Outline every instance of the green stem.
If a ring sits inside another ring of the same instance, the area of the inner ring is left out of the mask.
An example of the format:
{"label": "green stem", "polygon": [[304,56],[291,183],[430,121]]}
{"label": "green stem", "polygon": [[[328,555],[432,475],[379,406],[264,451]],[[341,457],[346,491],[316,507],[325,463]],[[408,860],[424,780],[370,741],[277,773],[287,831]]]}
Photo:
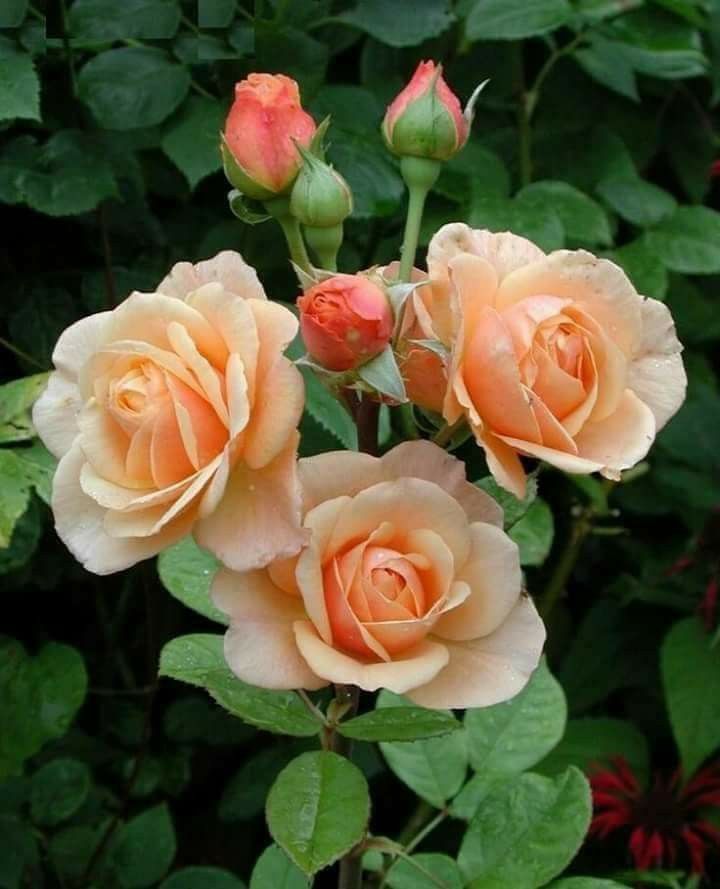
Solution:
{"label": "green stem", "polygon": [[442,428],[433,436],[432,441],[440,447],[446,447],[456,433],[461,428],[465,421],[464,417],[453,424],[447,424]]}
{"label": "green stem", "polygon": [[73,97],[77,97],[78,91],[74,55],[69,36],[67,4],[64,0],[60,0],[60,10],[62,26],[62,39],[68,67],[72,93]]}
{"label": "green stem", "polygon": [[517,43],[515,61],[516,67],[517,109],[518,151],[521,185],[526,186],[532,182],[532,135],[530,125],[530,97],[526,89],[524,64],[522,43]]}
{"label": "green stem", "polygon": [[399,275],[399,280],[403,282],[410,282],[420,233],[424,207],[427,195],[439,176],[442,164],[438,161],[429,159],[412,157],[404,157],[401,161],[401,172],[408,189],[409,197],[406,221],[401,252],[401,259]]}
{"label": "green stem", "polygon": [[42,371],[47,371],[47,368],[36,359],[28,353],[14,345],[3,337],[0,337],[0,345],[7,349],[17,356],[17,357],[38,368]]}
{"label": "green stem", "polygon": [[561,555],[545,588],[538,601],[538,609],[543,620],[547,621],[557,602],[564,591],[578,559],[584,542],[592,527],[591,517],[588,510],[584,510],[573,523],[568,544]]}
{"label": "green stem", "polygon": [[283,231],[288,247],[291,260],[304,272],[308,275],[312,274],[312,267],[301,232],[299,222],[290,214],[288,198],[279,197],[265,201],[265,207],[268,213],[276,219]]}

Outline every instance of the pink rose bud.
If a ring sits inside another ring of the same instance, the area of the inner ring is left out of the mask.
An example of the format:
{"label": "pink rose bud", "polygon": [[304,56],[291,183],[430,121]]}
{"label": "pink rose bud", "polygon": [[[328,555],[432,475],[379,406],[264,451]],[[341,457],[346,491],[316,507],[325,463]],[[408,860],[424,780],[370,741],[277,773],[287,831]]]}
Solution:
{"label": "pink rose bud", "polygon": [[390,341],[394,324],[393,313],[384,290],[364,275],[338,274],[315,285],[303,294],[298,301],[301,331],[309,356],[330,371],[347,371],[362,365],[383,351]]}
{"label": "pink rose bud", "polygon": [[469,116],[464,115],[458,98],[451,90],[442,76],[442,67],[431,61],[423,61],[418,66],[411,80],[388,107],[382,126],[383,135],[390,150],[400,156],[411,156],[444,161],[456,154],[465,144],[469,135],[470,121]]}
{"label": "pink rose bud", "polygon": [[266,200],[287,191],[295,179],[303,162],[295,143],[308,148],[316,131],[315,120],[301,107],[298,85],[294,80],[284,75],[253,73],[235,86],[235,99],[227,118],[221,145],[226,176],[236,189],[253,199]]}

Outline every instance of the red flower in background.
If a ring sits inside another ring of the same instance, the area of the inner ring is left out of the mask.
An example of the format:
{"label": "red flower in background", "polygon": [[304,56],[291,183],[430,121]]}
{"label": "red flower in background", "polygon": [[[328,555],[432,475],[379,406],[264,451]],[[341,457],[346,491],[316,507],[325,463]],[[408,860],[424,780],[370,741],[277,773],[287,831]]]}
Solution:
{"label": "red flower in background", "polygon": [[674,866],[681,856],[688,859],[692,873],[705,874],[705,856],[712,848],[720,852],[720,830],[707,820],[707,810],[714,808],[720,810],[720,763],[715,763],[698,771],[686,785],[682,784],[679,770],[669,776],[657,773],[650,788],[644,788],[626,760],[621,756],[613,759],[611,766],[591,772],[590,779],[593,794],[594,814],[589,834],[602,839],[616,831],[629,830],[628,847],[637,870],[645,870],[666,865]]}
{"label": "red flower in background", "polygon": [[720,158],[712,163],[710,168],[709,175],[710,179],[720,177]]}

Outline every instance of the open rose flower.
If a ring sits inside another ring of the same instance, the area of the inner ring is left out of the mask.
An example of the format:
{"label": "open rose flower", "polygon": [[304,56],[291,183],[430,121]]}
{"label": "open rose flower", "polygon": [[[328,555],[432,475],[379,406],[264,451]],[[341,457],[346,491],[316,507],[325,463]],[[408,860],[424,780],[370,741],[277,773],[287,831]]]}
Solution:
{"label": "open rose flower", "polygon": [[686,379],[672,317],[665,304],[640,296],[620,267],[585,251],[559,250],[547,255],[522,236],[474,230],[460,223],[443,226],[431,241],[427,258],[431,287],[419,289],[412,305],[422,324],[451,350],[443,415],[451,424],[465,416],[498,482],[519,497],[525,490],[525,475],[519,455],[537,457],[570,473],[600,472],[613,480],[645,456],[659,429],[675,414],[684,399]]}
{"label": "open rose flower", "polygon": [[267,300],[255,273],[237,253],[225,252],[200,264],[178,263],[154,293],[134,293],[115,309],[79,320],[60,336],[53,355],[55,370],[32,415],[42,440],[60,460],[53,484],[52,506],[59,536],[87,570],[102,574],[120,570],[160,551],[192,530],[197,540],[233,568],[246,570],[298,552],[304,541],[296,473],[297,424],[303,408],[303,384],[298,370],[281,354],[298,329],[292,312]]}
{"label": "open rose flower", "polygon": [[356,685],[369,691],[384,687],[431,708],[487,706],[511,698],[523,688],[538,662],[546,634],[531,600],[523,594],[518,549],[502,530],[502,513],[495,501],[465,480],[464,465],[428,441],[401,444],[380,459],[356,452],[333,452],[300,461],[305,526],[310,533],[310,543],[298,558],[279,561],[262,570],[243,573],[222,570],[214,577],[212,599],[231,618],[224,649],[231,670],[248,683],[274,689],[319,688],[332,682]]}

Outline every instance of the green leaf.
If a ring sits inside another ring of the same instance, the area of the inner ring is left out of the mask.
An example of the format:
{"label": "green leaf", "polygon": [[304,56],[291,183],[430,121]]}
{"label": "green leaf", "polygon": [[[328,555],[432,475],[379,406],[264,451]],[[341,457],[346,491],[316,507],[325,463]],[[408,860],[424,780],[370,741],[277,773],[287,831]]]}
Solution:
{"label": "green leaf", "polygon": [[269,691],[248,685],[234,676],[223,658],[223,636],[208,634],[194,634],[173,639],[164,646],[160,658],[159,675],[166,676],[194,685],[206,688],[212,697],[232,714],[257,727],[269,731],[301,737],[308,737],[319,733],[320,724],[308,711],[294,693]]}
{"label": "green leaf", "polygon": [[472,41],[505,40],[515,40],[545,34],[567,23],[574,12],[567,0],[476,0],[470,11],[465,24],[467,38]]}
{"label": "green leaf", "polygon": [[[407,742],[380,742],[380,748],[390,768],[399,779],[434,807],[443,808],[462,786],[467,770],[468,757],[466,731],[461,729],[445,737]],[[377,708],[412,707],[410,703],[399,696],[385,690],[378,695]]]}
{"label": "green leaf", "polygon": [[488,707],[468,710],[465,717],[471,766],[481,774],[517,775],[539,762],[562,738],[567,716],[567,708],[563,690],[543,660],[524,689],[509,701]]}
{"label": "green leaf", "polygon": [[354,203],[351,219],[366,219],[394,215],[404,197],[404,188],[401,177],[387,155],[376,144],[373,140],[350,135],[346,138],[343,133],[343,139],[329,145],[328,158],[348,182],[352,192]]}
{"label": "green leaf", "polygon": [[386,882],[390,889],[437,889],[439,884],[447,889],[462,889],[463,884],[461,874],[458,866],[453,859],[446,855],[435,853],[424,853],[413,856],[409,859],[397,859],[387,874]]}
{"label": "green leaf", "polygon": [[447,162],[443,163],[440,176],[434,188],[435,192],[460,203],[465,201],[473,182],[479,193],[490,194],[506,197],[510,194],[510,175],[504,162],[498,154],[471,138],[462,150]]}
{"label": "green leaf", "polygon": [[222,127],[225,115],[225,109],[219,101],[199,96],[191,96],[172,120],[168,124],[162,140],[162,149],[187,178],[191,188],[195,187],[202,179],[220,169],[222,165],[219,144],[219,133]]}
{"label": "green leaf", "polygon": [[376,391],[391,398],[396,402],[403,403],[407,401],[407,396],[403,379],[398,366],[392,346],[388,345],[379,355],[357,368],[357,374],[362,380]]}
{"label": "green leaf", "polygon": [[565,229],[555,209],[545,207],[534,200],[519,196],[513,199],[484,194],[473,182],[467,222],[473,228],[485,228],[497,232],[510,230],[531,240],[547,252],[563,247],[565,239]]}
{"label": "green leaf", "polygon": [[630,889],[625,884],[621,884],[615,881],[590,877],[571,877],[551,883],[548,889]]}
{"label": "green leaf", "polygon": [[525,496],[521,501],[511,493],[500,487],[492,476],[487,476],[474,483],[496,500],[503,509],[505,531],[513,527],[526,513],[537,497],[537,475],[531,475],[528,480]]}
{"label": "green leaf", "polygon": [[573,56],[584,71],[597,82],[619,94],[636,102],[641,101],[638,94],[635,71],[629,61],[617,49],[616,43],[608,40],[599,35],[591,35],[589,46],[574,51]]}
{"label": "green leaf", "polygon": [[0,386],[0,444],[29,440],[36,435],[31,418],[31,409],[34,402],[46,386],[48,378],[48,373],[41,373],[11,381]]}
{"label": "green leaf", "polygon": [[300,367],[305,383],[305,409],[315,421],[321,425],[323,429],[332,434],[344,448],[351,450],[357,450],[357,432],[356,427],[348,412],[339,401],[320,381],[313,371],[308,368]]}
{"label": "green leaf", "polygon": [[353,739],[373,742],[380,741],[410,741],[441,736],[461,729],[461,723],[450,714],[439,710],[431,710],[419,707],[408,707],[402,706],[377,709],[339,724],[337,729],[340,734]]}
{"label": "green leaf", "polygon": [[90,41],[105,41],[124,40],[129,38],[144,39],[168,39],[174,36],[180,23],[181,11],[177,0],[124,0],[120,5],[114,0],[74,0],[69,12],[69,26],[74,39]]}
{"label": "green leaf", "polygon": [[553,780],[529,772],[493,788],[470,825],[462,841],[458,862],[470,889],[536,889],[561,872],[573,858],[580,846],[590,822],[592,810],[590,788],[582,773],[575,768],[571,768]]}
{"label": "green leaf", "polygon": [[124,130],[152,126],[165,120],[184,100],[190,85],[189,69],[172,61],[169,55],[161,50],[148,47],[126,47],[108,50],[93,57],[81,70],[78,79],[79,96],[91,110],[101,126],[111,130]]}
{"label": "green leaf", "polygon": [[228,617],[214,606],[209,596],[210,588],[219,563],[213,555],[196,544],[192,537],[188,536],[160,553],[157,564],[160,580],[168,591],[186,606],[212,620],[225,624],[229,623]]}
{"label": "green leaf", "polygon": [[710,638],[697,618],[689,617],[676,623],[666,637],[661,650],[661,667],[666,702],[673,732],[679,751],[685,778],[689,779],[706,758],[720,746],[720,647],[712,647]]}
{"label": "green leaf", "polygon": [[113,844],[111,852],[113,871],[118,882],[123,889],[142,889],[160,881],[171,865],[176,853],[176,840],[174,828],[167,805],[162,803],[137,815],[121,827]]}
{"label": "green leaf", "polygon": [[16,28],[20,26],[25,18],[29,4],[28,0],[3,0],[2,8],[0,6],[0,28]]}
{"label": "green leaf", "polygon": [[106,153],[98,141],[90,135],[77,130],[60,130],[54,134],[35,156],[32,164],[19,181],[23,200],[34,209],[51,216],[73,215],[90,211],[104,200],[117,195],[115,175]]}
{"label": "green leaf", "polygon": [[678,79],[698,76],[706,73],[708,64],[703,52],[700,34],[690,25],[678,22],[676,18],[660,10],[645,8],[617,17],[607,28],[607,36],[616,41],[615,49],[637,72],[664,79]]}
{"label": "green leaf", "polygon": [[257,861],[253,870],[250,883],[250,889],[309,889],[311,883],[308,879],[285,854],[277,845],[270,845],[261,855]]}
{"label": "green leaf", "polygon": [[37,501],[31,499],[26,510],[14,526],[11,539],[7,548],[0,548],[0,574],[5,574],[18,569],[26,565],[36,551],[43,533],[45,523],[43,514]]}
{"label": "green leaf", "polygon": [[0,59],[0,120],[11,120],[19,118],[40,121],[40,82],[30,54],[17,54]]}
{"label": "green leaf", "polygon": [[649,771],[649,758],[647,742],[642,734],[632,723],[617,719],[602,717],[569,720],[564,735],[558,744],[534,769],[539,773],[552,776],[564,771],[568,766],[576,766],[586,773],[596,765],[607,764],[615,757],[622,756],[626,759],[635,773],[643,780],[647,778]]}
{"label": "green leaf", "polygon": [[226,28],[232,23],[236,12],[237,0],[199,0],[198,7],[198,24],[200,28]]}
{"label": "green leaf", "polygon": [[673,214],[677,207],[675,199],[667,192],[651,183],[637,177],[611,177],[602,180],[596,187],[597,193],[622,217],[637,226],[646,227],[655,225]]}
{"label": "green leaf", "polygon": [[13,451],[4,449],[0,453],[0,486],[2,493],[0,500],[0,548],[9,547],[15,525],[28,507],[30,496],[30,485],[22,464]]}
{"label": "green leaf", "polygon": [[509,532],[509,536],[519,547],[521,564],[535,566],[543,564],[551,548],[554,534],[554,523],[552,511],[545,501],[536,499],[521,518],[513,526]]}
{"label": "green leaf", "polygon": [[305,101],[318,90],[324,80],[329,54],[328,46],[300,29],[273,21],[267,21],[256,19],[254,23],[255,41],[255,63],[260,71],[281,71],[299,82],[302,97]]}
{"label": "green leaf", "polygon": [[30,826],[16,818],[5,814],[0,814],[0,885],[5,889],[21,889],[25,882],[23,878],[25,874],[33,865],[37,866],[38,858],[37,842]]}
{"label": "green leaf", "polygon": [[655,228],[646,232],[644,237],[648,247],[669,270],[688,274],[715,274],[720,272],[720,213],[707,207],[699,206],[680,206],[671,217],[667,218]]}
{"label": "green leaf", "polygon": [[355,7],[337,16],[334,20],[361,29],[382,43],[396,47],[415,46],[446,31],[453,22],[453,17],[450,11],[448,0],[395,0],[390,4],[382,0],[364,0]]}
{"label": "green leaf", "polygon": [[47,643],[35,657],[29,657],[21,643],[5,637],[0,639],[0,723],[3,727],[0,737],[0,777],[18,772],[25,759],[37,753],[47,741],[61,736],[66,732],[85,697],[87,686],[87,676],[81,655],[74,648],[56,643]]}
{"label": "green leaf", "polygon": [[245,889],[245,884],[229,871],[215,867],[187,867],[173,873],[162,882],[159,889]]}
{"label": "green leaf", "polygon": [[659,261],[655,253],[650,250],[644,239],[638,239],[615,250],[608,254],[608,258],[612,259],[622,267],[634,285],[641,294],[661,300],[665,297],[668,287],[668,272],[664,265]]}
{"label": "green leaf", "polygon": [[556,213],[564,228],[567,240],[573,244],[585,244],[606,246],[612,244],[612,236],[607,216],[602,207],[584,193],[565,182],[546,180],[533,183],[523,188],[516,197],[527,204],[536,203],[539,209],[550,209]]}
{"label": "green leaf", "polygon": [[218,818],[224,822],[250,821],[263,811],[268,793],[280,771],[296,756],[307,749],[307,741],[297,741],[292,743],[277,744],[268,747],[249,757],[225,786],[218,807]]}
{"label": "green leaf", "polygon": [[30,804],[32,819],[38,824],[46,826],[54,826],[71,817],[85,801],[91,788],[91,775],[86,765],[78,760],[65,758],[52,760],[44,765],[31,777]]}
{"label": "green leaf", "polygon": [[310,875],[332,864],[362,840],[367,828],[370,811],[370,799],[366,780],[358,768],[345,758],[328,751],[302,753],[281,772],[271,790],[267,802],[267,821],[271,836],[301,870]]}

